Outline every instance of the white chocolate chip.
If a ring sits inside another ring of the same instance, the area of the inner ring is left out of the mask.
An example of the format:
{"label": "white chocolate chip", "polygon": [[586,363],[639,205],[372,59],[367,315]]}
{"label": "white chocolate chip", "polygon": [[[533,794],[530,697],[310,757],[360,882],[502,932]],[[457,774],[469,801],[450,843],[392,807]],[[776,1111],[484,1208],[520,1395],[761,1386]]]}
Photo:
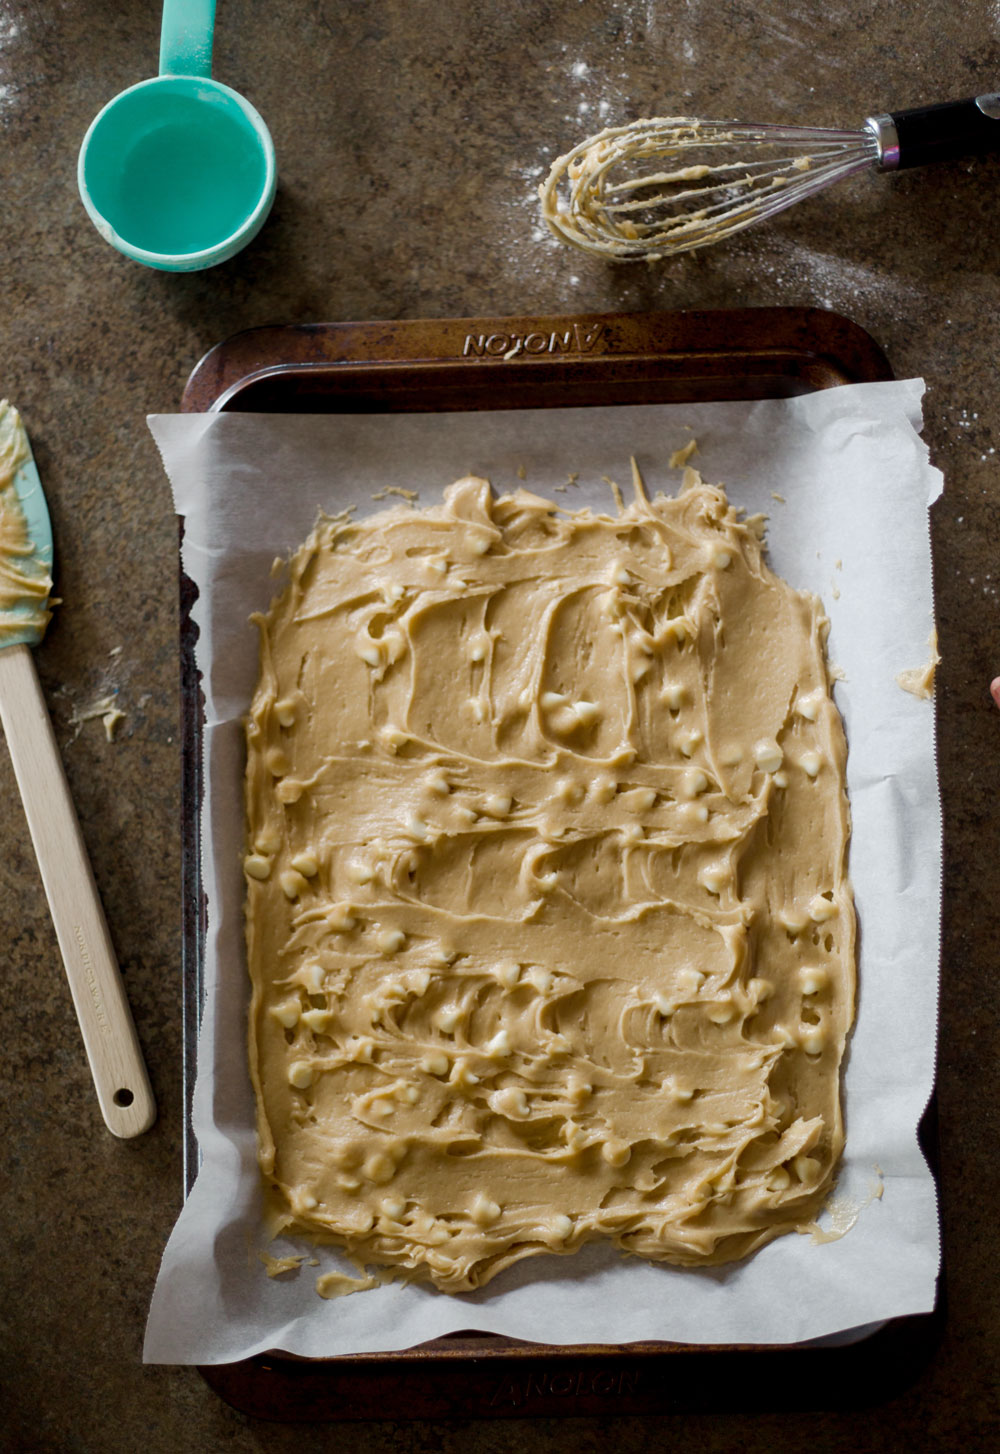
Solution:
{"label": "white chocolate chip", "polygon": [[427,824],[415,813],[410,813],[407,818],[404,830],[408,836],[419,842],[423,842],[427,840],[430,834]]}
{"label": "white chocolate chip", "polygon": [[783,770],[773,773],[773,781],[776,787],[783,789],[787,788],[789,779],[787,773]]}
{"label": "white chocolate chip", "polygon": [[679,734],[676,740],[677,747],[683,756],[690,758],[703,739],[701,732],[694,728]]}
{"label": "white chocolate chip", "polygon": [[279,877],[279,883],[283,892],[288,899],[293,901],[308,889],[308,881],[296,870],[290,869],[282,872]]}
{"label": "white chocolate chip", "polygon": [[271,855],[277,853],[281,846],[282,841],[281,836],[276,829],[271,828],[264,831],[256,836],[254,843],[255,850],[260,854]]}
{"label": "white chocolate chip", "polygon": [[402,1217],[406,1206],[406,1200],[400,1195],[391,1195],[382,1199],[379,1205],[381,1213],[392,1220],[397,1221]]}
{"label": "white chocolate chip", "polygon": [[494,1093],[490,1099],[491,1106],[499,1113],[510,1119],[521,1120],[526,1119],[530,1113],[530,1107],[526,1093],[521,1088],[509,1087]]}
{"label": "white chocolate chip", "polygon": [[389,753],[395,756],[398,752],[399,748],[403,746],[410,740],[408,734],[397,728],[387,726],[379,730],[378,736],[381,744]]}
{"label": "white chocolate chip", "polygon": [[548,1226],[555,1239],[565,1242],[571,1235],[573,1231],[573,1222],[571,1218],[563,1214],[556,1214],[548,1220]]}
{"label": "white chocolate chip", "polygon": [[672,1101],[679,1104],[689,1103],[693,1098],[693,1090],[678,1085],[672,1077],[668,1077],[662,1085]]}
{"label": "white chocolate chip", "polygon": [[319,866],[315,855],[307,852],[296,855],[291,861],[292,868],[307,878],[315,877],[318,873]]}
{"label": "white chocolate chip", "polygon": [[509,991],[516,986],[520,978],[520,965],[512,960],[497,965],[494,970],[495,976],[503,988]]}
{"label": "white chocolate chip", "polygon": [[626,1165],[631,1156],[631,1148],[626,1144],[618,1141],[610,1140],[602,1144],[601,1151],[602,1158],[610,1165],[617,1168]]}
{"label": "white chocolate chip", "polygon": [[458,1025],[462,1017],[461,1010],[453,1006],[443,1006],[432,1016],[432,1024],[444,1034],[452,1034]]}
{"label": "white chocolate chip", "polygon": [[275,795],[279,801],[289,806],[299,801],[305,790],[305,784],[299,780],[291,777],[286,777],[277,783],[275,787]]}
{"label": "white chocolate chip", "polygon": [[431,1052],[423,1057],[419,1067],[429,1075],[440,1076],[447,1074],[450,1068],[450,1061],[448,1056],[442,1052]]}
{"label": "white chocolate chip", "polygon": [[348,1037],[345,1047],[345,1052],[349,1060],[359,1063],[371,1063],[374,1050],[374,1042],[371,1037],[353,1035]]}
{"label": "white chocolate chip", "polygon": [[795,908],[778,911],[778,920],[782,927],[792,934],[799,934],[804,930],[809,922],[807,916]]}
{"label": "white chocolate chip", "polygon": [[783,760],[783,751],[774,739],[759,739],[754,746],[754,758],[757,765],[764,771],[770,773],[776,772],[781,768]]}
{"label": "white chocolate chip", "polygon": [[563,1123],[561,1134],[568,1147],[573,1151],[581,1150],[587,1143],[587,1134],[583,1127],[571,1119]]}
{"label": "white chocolate chip", "polygon": [[271,865],[269,859],[259,854],[250,854],[244,860],[244,871],[249,877],[261,881],[266,880],[270,873]]}
{"label": "white chocolate chip", "polygon": [[299,998],[292,998],[272,1007],[270,1013],[274,1019],[287,1029],[292,1029],[299,1020],[301,1009]]}
{"label": "white chocolate chip", "polygon": [[680,645],[688,637],[694,637],[694,629],[692,623],[685,617],[679,616],[670,619],[664,623],[660,633],[665,641],[673,641]]}
{"label": "white chocolate chip", "polygon": [[406,941],[406,934],[397,928],[387,928],[380,931],[377,936],[377,943],[381,952],[386,955],[393,954],[402,948]]}
{"label": "white chocolate chip", "polygon": [[572,704],[572,710],[582,726],[587,727],[594,725],[599,720],[601,713],[597,704],[582,698]]}
{"label": "white chocolate chip", "polygon": [[487,816],[494,818],[503,818],[510,813],[512,806],[512,797],[504,794],[492,794],[484,801],[481,811]]}
{"label": "white chocolate chip", "polygon": [[821,757],[816,751],[807,751],[800,756],[799,761],[799,765],[810,778],[815,779],[819,772],[821,764]]}
{"label": "white chocolate chip", "polygon": [[710,816],[708,807],[703,803],[692,802],[680,804],[679,815],[684,824],[706,824]]}
{"label": "white chocolate chip", "polygon": [[636,788],[625,792],[619,796],[619,801],[625,810],[636,814],[646,812],[652,809],[657,800],[657,794],[654,789],[644,788]]}
{"label": "white chocolate chip", "polygon": [[806,720],[814,722],[818,717],[820,701],[820,693],[813,693],[798,700],[795,707],[797,714]]}
{"label": "white chocolate chip", "polygon": [[692,967],[685,967],[678,972],[675,978],[675,982],[678,992],[690,996],[697,994],[705,979],[704,973]]}
{"label": "white chocolate chip", "polygon": [[470,1216],[477,1225],[484,1228],[495,1224],[500,1218],[502,1214],[500,1206],[480,1192],[475,1199],[470,1210]]}
{"label": "white chocolate chip", "polygon": [[617,792],[618,785],[616,779],[609,774],[602,773],[594,778],[591,791],[596,802],[603,805],[611,802]]}
{"label": "white chocolate chip", "polygon": [[533,966],[527,973],[525,977],[536,989],[541,995],[546,996],[550,993],[553,985],[553,976],[550,971],[539,966]]}
{"label": "white chocolate chip", "polygon": [[363,1175],[370,1181],[377,1184],[383,1184],[391,1180],[395,1172],[395,1167],[391,1158],[383,1152],[376,1152],[369,1156],[365,1161],[362,1168]]}
{"label": "white chocolate chip", "polygon": [[581,784],[569,778],[562,778],[557,781],[556,788],[556,795],[560,801],[569,806],[576,806],[582,801],[586,791]]}
{"label": "white chocolate chip", "polygon": [[286,728],[293,726],[297,716],[297,704],[293,699],[285,698],[275,702],[275,714],[280,725]]}
{"label": "white chocolate chip", "polygon": [[301,1020],[312,1032],[322,1034],[327,1032],[334,1018],[333,1013],[327,1009],[313,1008],[302,1013]]}
{"label": "white chocolate chip", "polygon": [[510,1038],[506,1029],[500,1029],[483,1047],[483,1053],[490,1058],[508,1055],[511,1049]]}
{"label": "white chocolate chip", "polygon": [[708,780],[706,776],[700,769],[692,768],[684,771],[679,778],[676,791],[679,799],[686,800],[694,799],[708,788]]}
{"label": "white chocolate chip", "polygon": [[345,871],[348,878],[353,882],[362,885],[370,883],[373,877],[372,868],[366,863],[359,860],[352,860],[347,863]]}
{"label": "white chocolate chip", "polygon": [[298,1089],[305,1089],[312,1085],[315,1078],[314,1068],[307,1061],[295,1060],[289,1065],[287,1077],[290,1085]]}
{"label": "white chocolate chip", "polygon": [[362,642],[356,648],[358,657],[369,666],[376,669],[382,665],[382,653],[377,643],[371,642]]}
{"label": "white chocolate chip", "polygon": [[668,683],[662,688],[661,696],[670,710],[678,710],[684,705],[688,696],[686,688],[681,683]]}
{"label": "white chocolate chip", "polygon": [[337,933],[344,933],[349,932],[356,927],[357,919],[352,913],[350,904],[334,904],[327,914],[327,921],[331,929]]}
{"label": "white chocolate chip", "polygon": [[810,996],[822,992],[829,984],[829,975],[825,968],[818,966],[811,967],[807,966],[800,969],[798,977],[801,991],[803,995]]}
{"label": "white chocolate chip", "polygon": [[810,917],[815,923],[824,922],[837,916],[839,912],[839,906],[833,901],[818,893],[810,901],[808,908]]}
{"label": "white chocolate chip", "polygon": [[720,569],[726,569],[731,565],[733,557],[730,551],[720,548],[713,551],[711,559],[714,566]]}
{"label": "white chocolate chip", "polygon": [[453,1064],[449,1078],[449,1083],[462,1087],[470,1087],[480,1083],[480,1077],[472,1071],[470,1062],[464,1057],[460,1057]]}
{"label": "white chocolate chip", "polygon": [[668,1017],[672,1015],[676,1007],[674,1002],[665,995],[661,993],[654,994],[653,1002],[659,1014],[663,1017]]}
{"label": "white chocolate chip", "polygon": [[323,966],[317,962],[312,962],[304,966],[299,970],[297,978],[308,993],[317,995],[323,992],[325,973]]}
{"label": "white chocolate chip", "polygon": [[450,789],[450,784],[444,770],[438,769],[428,774],[425,779],[425,785],[428,791],[438,796],[448,796]]}
{"label": "white chocolate chip", "polygon": [[783,1166],[778,1166],[771,1171],[767,1179],[767,1185],[770,1190],[775,1191],[784,1191],[791,1185],[791,1178],[787,1170]]}
{"label": "white chocolate chip", "polygon": [[796,1175],[801,1182],[806,1183],[817,1180],[821,1170],[821,1165],[819,1161],[804,1154],[800,1154],[793,1159],[793,1165]]}
{"label": "white chocolate chip", "polygon": [[707,1018],[712,1022],[721,1026],[730,1023],[736,1016],[736,1010],[731,1000],[723,997],[708,1007]]}
{"label": "white chocolate chip", "polygon": [[822,1026],[810,1026],[803,1030],[800,1041],[802,1048],[808,1056],[817,1056],[821,1054],[825,1046],[827,1038],[826,1033]]}
{"label": "white chocolate chip", "polygon": [[291,765],[286,753],[280,748],[274,747],[266,753],[265,761],[268,769],[273,776],[282,776],[288,773]]}
{"label": "white chocolate chip", "polygon": [[720,894],[722,890],[730,881],[730,871],[727,864],[708,864],[701,869],[697,875],[698,881],[710,894]]}

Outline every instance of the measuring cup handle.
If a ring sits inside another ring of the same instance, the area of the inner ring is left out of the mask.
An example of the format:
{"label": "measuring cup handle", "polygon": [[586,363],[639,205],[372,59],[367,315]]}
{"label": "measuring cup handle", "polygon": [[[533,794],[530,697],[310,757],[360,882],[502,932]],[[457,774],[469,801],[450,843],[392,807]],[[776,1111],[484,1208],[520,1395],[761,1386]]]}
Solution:
{"label": "measuring cup handle", "polygon": [[211,76],[213,35],[216,0],[164,0],[162,19],[159,64],[159,75]]}

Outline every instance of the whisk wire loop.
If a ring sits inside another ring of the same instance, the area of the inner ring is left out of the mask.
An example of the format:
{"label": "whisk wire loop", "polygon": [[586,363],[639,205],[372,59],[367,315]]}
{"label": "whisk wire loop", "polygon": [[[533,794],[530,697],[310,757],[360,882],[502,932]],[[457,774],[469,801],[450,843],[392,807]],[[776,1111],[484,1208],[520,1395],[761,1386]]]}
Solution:
{"label": "whisk wire loop", "polygon": [[718,241],[878,162],[878,143],[873,132],[747,123],[702,121],[679,117],[646,120],[600,132],[555,161],[539,191],[545,219],[557,236],[583,250],[607,257],[656,259]]}

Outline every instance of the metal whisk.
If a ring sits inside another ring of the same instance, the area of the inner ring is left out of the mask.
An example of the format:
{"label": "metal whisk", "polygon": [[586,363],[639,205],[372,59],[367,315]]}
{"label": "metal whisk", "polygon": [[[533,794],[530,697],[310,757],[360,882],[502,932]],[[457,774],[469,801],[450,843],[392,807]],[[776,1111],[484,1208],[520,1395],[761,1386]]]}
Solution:
{"label": "metal whisk", "polygon": [[717,242],[867,168],[888,171],[1000,149],[1000,92],[969,99],[867,118],[861,131],[656,117],[600,132],[555,161],[539,191],[545,220],[557,237],[586,251],[613,259],[650,261]]}

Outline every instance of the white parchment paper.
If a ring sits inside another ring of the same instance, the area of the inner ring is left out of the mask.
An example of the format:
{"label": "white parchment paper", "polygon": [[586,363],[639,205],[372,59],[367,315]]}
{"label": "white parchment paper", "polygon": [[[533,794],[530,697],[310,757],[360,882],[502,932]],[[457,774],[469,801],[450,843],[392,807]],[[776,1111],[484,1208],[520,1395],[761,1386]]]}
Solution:
{"label": "white parchment paper", "polygon": [[[934,1073],[940,902],[940,820],[932,704],[902,692],[895,675],[927,661],[932,605],[927,509],[943,485],[919,436],[923,384],[920,380],[841,387],[796,399],[748,403],[367,416],[156,415],[150,419],[185,526],[184,567],[201,592],[194,612],[206,702],[203,858],[208,900],[206,996],[193,1115],[204,1162],[165,1251],[151,1306],[144,1355],[152,1363],[222,1363],[274,1348],[311,1356],[396,1349],[468,1327],[548,1343],[636,1341],[791,1343],[931,1309],[940,1254],[935,1187],[915,1138]],[[425,505],[465,472],[488,476],[499,493],[524,484],[567,505],[615,509],[604,475],[628,487],[633,453],[651,490],[677,491],[680,477],[668,457],[694,435],[700,448],[693,460],[708,481],[726,483],[732,503],[769,516],[769,560],[786,580],[820,594],[831,621],[830,657],[846,674],[835,690],[849,738],[848,776],[854,828],[849,861],[860,923],[859,1001],[844,1082],[847,1147],[837,1195],[858,1217],[848,1235],[824,1245],[794,1234],[777,1239],[743,1264],[702,1271],[647,1264],[593,1244],[571,1257],[530,1258],[476,1293],[451,1297],[424,1286],[390,1285],[328,1302],[317,1297],[315,1276],[339,1263],[333,1250],[315,1251],[320,1264],[272,1280],[256,1253],[314,1252],[279,1240],[268,1246],[259,1224],[259,1187],[245,1041],[248,990],[242,939],[243,721],[257,676],[257,634],[246,618],[275,594],[271,562],[301,544],[321,508],[381,509],[371,497],[389,484],[416,489]]]}

